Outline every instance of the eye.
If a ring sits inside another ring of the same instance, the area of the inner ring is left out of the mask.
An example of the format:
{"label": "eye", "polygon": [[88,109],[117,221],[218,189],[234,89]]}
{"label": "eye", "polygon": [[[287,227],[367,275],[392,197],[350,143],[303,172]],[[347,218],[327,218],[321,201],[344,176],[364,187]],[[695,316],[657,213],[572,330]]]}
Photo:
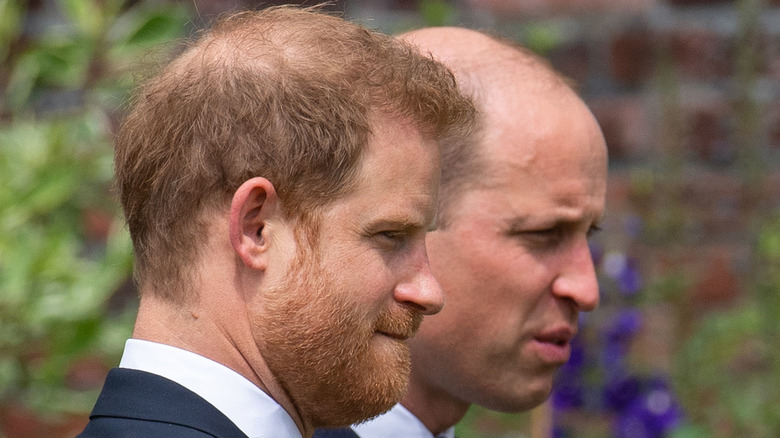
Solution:
{"label": "eye", "polygon": [[386,231],[381,231],[374,234],[374,237],[378,240],[380,245],[391,248],[396,249],[402,247],[408,241],[409,235],[406,231],[398,230],[384,230]]}
{"label": "eye", "polygon": [[389,230],[387,231],[382,231],[376,234],[379,236],[389,240],[401,240],[405,237],[405,233],[401,231]]}
{"label": "eye", "polygon": [[564,230],[560,227],[554,227],[541,229],[523,230],[515,233],[529,245],[541,248],[553,247],[561,243],[565,236]]}

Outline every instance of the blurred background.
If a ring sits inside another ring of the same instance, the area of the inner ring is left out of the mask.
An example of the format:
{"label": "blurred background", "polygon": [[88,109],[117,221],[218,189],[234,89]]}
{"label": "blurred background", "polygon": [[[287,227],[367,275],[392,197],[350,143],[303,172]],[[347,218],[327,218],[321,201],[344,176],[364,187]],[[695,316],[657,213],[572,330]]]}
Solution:
{"label": "blurred background", "polygon": [[[333,2],[327,8],[389,34],[433,25],[461,25],[512,38],[544,56],[575,81],[603,128],[611,160],[607,215],[603,231],[593,239],[592,250],[601,282],[602,307],[583,318],[571,361],[562,369],[549,402],[530,413],[511,415],[472,409],[457,430],[458,437],[677,437],[780,437],[780,169],[780,0],[346,0]],[[132,250],[112,190],[111,138],[121,118],[139,65],[156,64],[175,44],[226,11],[281,3],[246,0],[135,1],[111,0],[0,0],[0,438],[73,437],[82,429],[108,370],[117,364],[125,339],[130,335],[137,298],[131,279]]]}

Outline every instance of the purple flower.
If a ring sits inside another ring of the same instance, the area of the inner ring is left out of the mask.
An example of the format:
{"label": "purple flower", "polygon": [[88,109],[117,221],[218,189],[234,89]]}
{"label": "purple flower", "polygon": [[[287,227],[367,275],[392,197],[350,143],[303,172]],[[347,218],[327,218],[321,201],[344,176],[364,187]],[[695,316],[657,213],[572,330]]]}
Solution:
{"label": "purple flower", "polygon": [[642,287],[640,274],[638,269],[636,259],[629,257],[626,262],[616,279],[618,284],[618,289],[622,295],[632,296],[638,293]]}
{"label": "purple flower", "polygon": [[556,410],[567,410],[582,407],[584,403],[584,390],[582,380],[582,373],[585,362],[585,351],[583,345],[578,336],[572,340],[571,347],[571,355],[569,361],[561,367],[556,377],[552,394],[552,399],[553,405]]}
{"label": "purple flower", "polygon": [[584,392],[580,380],[575,378],[571,379],[567,378],[565,379],[559,379],[556,383],[552,393],[552,400],[553,406],[556,411],[564,411],[576,408],[582,407],[584,403]]}
{"label": "purple flower", "polygon": [[667,384],[663,379],[656,378],[644,383],[644,387],[641,395],[634,398],[631,402],[617,417],[613,425],[615,438],[621,438],[660,438],[664,437],[679,424],[682,417],[682,412]]}
{"label": "purple flower", "polygon": [[620,343],[609,343],[604,346],[601,355],[602,364],[608,373],[614,373],[614,370],[621,371],[624,369],[625,362],[624,360],[628,352],[628,344]]}
{"label": "purple flower", "polygon": [[610,323],[606,328],[605,336],[608,344],[616,344],[627,345],[641,329],[642,323],[642,315],[640,310],[628,308],[619,313]]}
{"label": "purple flower", "polygon": [[574,371],[579,371],[584,366],[586,359],[586,355],[584,345],[580,337],[578,336],[571,340],[571,346],[570,357],[568,361],[564,364],[562,368]]}
{"label": "purple flower", "polygon": [[618,292],[626,296],[632,296],[638,293],[642,289],[642,284],[637,262],[635,258],[627,256],[620,252],[610,252],[604,255],[602,269],[606,275],[617,283]]}
{"label": "purple flower", "polygon": [[636,309],[627,309],[615,315],[605,328],[603,333],[604,345],[601,354],[602,363],[609,374],[615,370],[623,372],[624,359],[628,352],[632,341],[642,326],[642,316],[640,311]]}
{"label": "purple flower", "polygon": [[630,215],[623,221],[623,228],[626,234],[631,237],[635,238],[639,236],[643,228],[643,221],[641,217],[637,215]]}
{"label": "purple flower", "polygon": [[591,256],[594,266],[599,266],[604,256],[604,250],[603,246],[596,242],[590,241],[589,240],[588,245],[590,250]]}
{"label": "purple flower", "polygon": [[641,395],[641,389],[642,383],[638,377],[630,375],[620,375],[618,376],[613,376],[605,385],[603,389],[603,399],[605,407],[610,410],[616,412],[621,412],[630,408]]}

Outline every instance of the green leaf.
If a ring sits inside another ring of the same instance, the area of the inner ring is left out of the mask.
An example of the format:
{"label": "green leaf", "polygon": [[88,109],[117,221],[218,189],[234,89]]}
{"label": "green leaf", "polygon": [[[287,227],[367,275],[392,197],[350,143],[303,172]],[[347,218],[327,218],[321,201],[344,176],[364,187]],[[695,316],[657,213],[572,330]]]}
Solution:
{"label": "green leaf", "polygon": [[685,424],[679,427],[672,431],[669,438],[710,438],[711,434],[705,429],[699,426],[691,424]]}
{"label": "green leaf", "polygon": [[20,31],[23,23],[23,9],[17,1],[11,0],[0,0],[0,62],[6,59],[9,47],[9,43],[16,38]]}
{"label": "green leaf", "polygon": [[37,187],[29,195],[26,203],[31,212],[37,212],[39,213],[51,211],[66,202],[74,193],[78,183],[79,179],[76,169],[69,167],[63,167],[58,169],[52,168]]}
{"label": "green leaf", "polygon": [[563,31],[560,26],[553,25],[549,23],[530,23],[525,30],[525,45],[531,50],[539,54],[544,55],[561,44],[563,39]]}
{"label": "green leaf", "polygon": [[13,357],[0,357],[0,395],[4,394],[16,386],[21,378],[22,371],[18,360]]}
{"label": "green leaf", "polygon": [[103,9],[100,2],[96,0],[60,0],[59,3],[61,8],[72,22],[81,34],[94,38],[96,38],[103,32],[106,22]]}
{"label": "green leaf", "polygon": [[41,71],[41,65],[35,53],[26,53],[20,57],[16,64],[11,71],[10,77],[6,91],[6,105],[13,110],[19,110],[26,104],[35,85],[37,79]]}
{"label": "green leaf", "polygon": [[171,38],[180,34],[179,24],[175,18],[167,15],[160,14],[149,18],[129,39],[129,44],[140,45],[145,45],[152,44],[161,40],[166,40]]}
{"label": "green leaf", "polygon": [[94,49],[94,42],[87,39],[57,39],[46,41],[35,53],[40,67],[38,80],[40,85],[75,89],[83,86],[87,77],[87,73]]}
{"label": "green leaf", "polygon": [[445,0],[419,0],[418,7],[420,14],[427,26],[441,26],[453,24],[456,13],[455,7]]}
{"label": "green leaf", "polygon": [[118,48],[123,49],[129,48],[133,51],[154,46],[184,35],[185,27],[189,17],[185,9],[177,5],[153,5],[141,3],[117,18],[116,23],[112,28],[109,35],[111,40]]}

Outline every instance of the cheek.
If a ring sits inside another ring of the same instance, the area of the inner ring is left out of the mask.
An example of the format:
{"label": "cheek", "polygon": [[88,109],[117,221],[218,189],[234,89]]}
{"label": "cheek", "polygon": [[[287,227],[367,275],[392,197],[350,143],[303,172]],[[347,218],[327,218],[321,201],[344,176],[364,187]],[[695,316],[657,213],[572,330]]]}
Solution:
{"label": "cheek", "polygon": [[353,263],[349,266],[340,268],[341,271],[330,276],[335,279],[330,288],[332,293],[342,295],[344,300],[361,309],[361,313],[372,319],[388,307],[395,286],[393,274],[384,263],[379,263],[368,256]]}
{"label": "cheek", "polygon": [[[442,285],[445,298],[444,308],[436,318],[441,318],[441,326],[447,325],[465,333],[479,333],[480,337],[491,339],[511,338],[519,333],[524,322],[529,320],[551,284],[552,276],[547,261],[528,252],[516,242],[508,238],[497,237],[490,239],[474,234],[462,234],[456,239],[430,239],[429,251],[433,273]],[[454,240],[470,243],[457,248],[452,244]]]}
{"label": "cheek", "polygon": [[[445,308],[455,302],[464,307],[474,305],[478,308],[485,304],[485,300],[511,300],[514,293],[522,286],[525,257],[518,253],[517,248],[512,248],[493,239],[480,238],[469,234],[462,234],[451,238],[431,239],[428,249],[432,272],[441,285],[445,296]],[[455,245],[453,241],[464,242],[464,245]]]}

